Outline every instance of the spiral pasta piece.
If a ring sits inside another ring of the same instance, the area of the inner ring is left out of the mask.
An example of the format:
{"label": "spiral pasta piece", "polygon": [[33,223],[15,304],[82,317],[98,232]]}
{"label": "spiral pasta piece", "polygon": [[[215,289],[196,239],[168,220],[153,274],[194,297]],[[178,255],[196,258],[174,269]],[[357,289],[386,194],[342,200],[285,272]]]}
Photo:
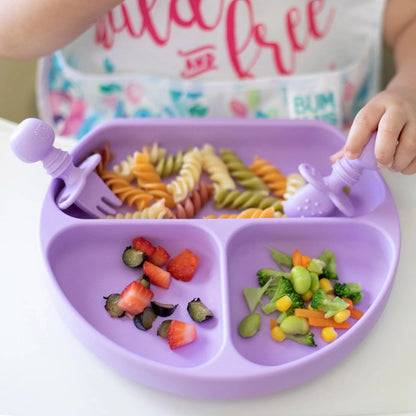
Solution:
{"label": "spiral pasta piece", "polygon": [[154,167],[151,163],[149,157],[143,153],[137,152],[135,160],[135,164],[132,168],[132,172],[137,178],[138,186],[143,189],[151,195],[152,195],[155,200],[164,199],[167,207],[172,208],[175,204],[172,196],[167,190],[167,186],[156,172]]}
{"label": "spiral pasta piece", "polygon": [[154,142],[151,146],[143,146],[142,149],[142,153],[143,153],[148,156],[149,159],[151,164],[156,165],[162,158],[163,160],[166,156],[167,150],[164,148],[159,147],[158,143]]}
{"label": "spiral pasta piece", "polygon": [[249,208],[245,210],[238,214],[225,214],[218,216],[212,215],[203,217],[205,219],[244,219],[267,218],[272,218],[281,217],[281,213],[279,212],[276,214],[274,209],[271,207],[263,210],[254,208]]}
{"label": "spiral pasta piece", "polygon": [[117,165],[113,166],[113,171],[123,178],[129,182],[136,180],[136,176],[135,175],[132,171],[132,167],[133,167],[135,163],[135,159],[136,155],[138,152],[136,152],[132,155],[128,155],[125,160],[123,160]]}
{"label": "spiral pasta piece", "polygon": [[167,157],[160,158],[158,162],[155,167],[156,172],[163,178],[179,172],[183,164],[184,155],[184,151],[179,151],[174,155],[172,154]]}
{"label": "spiral pasta piece", "polygon": [[272,206],[277,211],[283,211],[283,204],[281,199],[268,196],[268,193],[263,191],[246,191],[234,190],[230,191],[223,189],[218,189],[214,194],[214,207],[217,208],[241,209],[254,208],[265,209]]}
{"label": "spiral pasta piece", "polygon": [[114,155],[110,152],[110,146],[108,141],[106,141],[103,148],[98,150],[94,150],[92,153],[96,154],[100,154],[101,158],[100,162],[99,163],[95,169],[96,173],[99,175],[105,170],[109,162],[113,159]]}
{"label": "spiral pasta piece", "polygon": [[114,216],[107,216],[106,219],[154,219],[173,218],[174,216],[172,212],[169,208],[165,206],[165,199],[160,199],[160,200],[151,205],[152,206],[147,207],[142,210],[138,210],[124,214],[119,213]]}
{"label": "spiral pasta piece", "polygon": [[[114,166],[113,169],[116,173],[127,181],[131,182],[137,179],[136,175],[132,171],[132,169],[135,164],[135,160],[138,153],[140,153],[139,151],[135,151],[133,154],[129,155],[117,165]],[[158,143],[153,143],[152,146],[142,146],[142,152],[148,156],[151,163],[155,164],[165,157],[166,153],[166,149],[159,147]]]}
{"label": "spiral pasta piece", "polygon": [[128,206],[132,206],[135,205],[138,210],[142,210],[146,207],[150,206],[153,196],[147,192],[131,184],[127,181],[119,176],[114,171],[104,170],[99,175],[113,192],[123,203],[127,203]]}
{"label": "spiral pasta piece", "polygon": [[182,219],[187,219],[194,218],[200,210],[212,196],[213,186],[209,185],[202,181],[200,181],[199,186],[192,191],[191,195],[186,198],[183,202],[176,204],[175,209],[175,218]]}
{"label": "spiral pasta piece", "polygon": [[305,180],[300,174],[297,173],[293,173],[287,176],[287,184],[285,192],[282,197],[286,200],[290,199],[300,188],[306,185],[306,181]]}
{"label": "spiral pasta piece", "polygon": [[167,185],[167,190],[172,194],[175,203],[182,202],[198,182],[202,171],[202,156],[200,150],[197,148],[193,148],[185,154],[182,167],[176,179]]}
{"label": "spiral pasta piece", "polygon": [[249,169],[235,153],[235,152],[229,149],[221,149],[220,154],[221,158],[227,167],[231,175],[237,182],[240,185],[248,190],[264,191],[268,191],[268,188],[264,182]]}
{"label": "spiral pasta piece", "polygon": [[282,198],[286,190],[287,181],[286,177],[282,174],[280,170],[268,161],[255,155],[253,164],[249,168],[251,172],[252,172],[263,180],[263,181],[272,192],[276,196]]}
{"label": "spiral pasta piece", "polygon": [[202,147],[201,153],[203,158],[203,162],[202,169],[208,173],[212,182],[216,184],[218,188],[222,189],[231,190],[235,189],[236,187],[235,183],[228,170],[227,166],[220,157],[217,156],[213,147],[213,146],[206,144]]}

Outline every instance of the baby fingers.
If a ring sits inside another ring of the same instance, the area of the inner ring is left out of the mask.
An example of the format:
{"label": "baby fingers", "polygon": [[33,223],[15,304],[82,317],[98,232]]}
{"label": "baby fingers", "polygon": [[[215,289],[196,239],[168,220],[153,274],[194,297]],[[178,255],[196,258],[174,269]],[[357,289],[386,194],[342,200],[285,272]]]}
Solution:
{"label": "baby fingers", "polygon": [[390,167],[391,170],[397,172],[401,172],[405,174],[411,174],[416,173],[416,125],[408,123],[403,129],[396,144],[393,161]]}
{"label": "baby fingers", "polygon": [[395,161],[398,140],[408,120],[405,112],[394,106],[388,108],[380,119],[377,131],[375,147],[375,154],[379,167],[384,168],[392,168],[393,164]]}

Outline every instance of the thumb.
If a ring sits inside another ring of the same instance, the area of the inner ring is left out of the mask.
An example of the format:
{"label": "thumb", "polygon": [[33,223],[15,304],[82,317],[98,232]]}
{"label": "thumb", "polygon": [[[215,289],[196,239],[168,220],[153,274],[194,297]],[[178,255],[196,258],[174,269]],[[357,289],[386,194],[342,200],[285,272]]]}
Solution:
{"label": "thumb", "polygon": [[335,163],[336,161],[344,156],[345,151],[344,147],[338,151],[330,156],[330,159],[332,163]]}

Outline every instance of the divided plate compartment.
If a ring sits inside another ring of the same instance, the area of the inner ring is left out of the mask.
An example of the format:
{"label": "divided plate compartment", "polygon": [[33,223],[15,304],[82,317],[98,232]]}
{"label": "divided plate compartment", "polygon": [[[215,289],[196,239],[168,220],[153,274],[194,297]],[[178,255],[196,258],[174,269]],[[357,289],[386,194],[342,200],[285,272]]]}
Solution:
{"label": "divided plate compartment", "polygon": [[[233,219],[202,219],[204,215],[230,213],[228,209],[218,210],[210,203],[200,211],[195,219],[90,219],[74,207],[63,213],[56,205],[55,198],[62,186],[59,180],[52,181],[45,198],[41,218],[41,240],[43,253],[49,272],[52,292],[57,308],[72,331],[87,347],[108,364],[125,375],[149,386],[179,394],[199,397],[226,398],[254,396],[270,393],[294,386],[318,376],[347,356],[369,333],[381,314],[391,290],[400,253],[400,224],[392,196],[380,174],[374,171],[365,171],[350,193],[358,215],[348,219],[335,210],[331,217],[319,218]],[[324,176],[332,171],[329,156],[341,147],[345,138],[338,129],[318,121],[175,119],[120,119],[103,124],[83,138],[72,152],[76,165],[109,140],[111,152],[115,155],[110,168],[143,147],[157,143],[171,153],[208,143],[216,149],[231,149],[249,166],[257,155],[271,162],[286,175],[297,172],[297,165],[305,162],[316,165]],[[243,287],[257,287],[257,270],[266,267],[278,269],[270,255],[269,247],[290,254],[296,249],[312,257],[320,255],[326,247],[335,252],[340,282],[357,281],[363,285],[364,299],[359,306],[365,315],[347,330],[338,330],[339,336],[333,343],[326,344],[315,329],[317,347],[307,347],[288,340],[277,344],[270,336],[269,317],[263,314],[259,332],[253,338],[242,338],[238,333],[239,322],[249,313],[242,293]],[[199,297],[213,312],[214,318],[197,325],[198,339],[192,343],[171,351],[166,340],[156,335],[158,324],[164,319],[159,317],[149,331],[139,331],[129,318],[111,318],[104,309],[104,296],[122,291],[126,285],[141,276],[141,270],[128,269],[122,262],[122,251],[139,235],[164,248],[174,257],[187,247],[200,257],[200,264],[191,282],[173,280],[168,290],[152,286],[157,301],[179,305],[171,318],[191,322],[186,307],[188,302]]]}

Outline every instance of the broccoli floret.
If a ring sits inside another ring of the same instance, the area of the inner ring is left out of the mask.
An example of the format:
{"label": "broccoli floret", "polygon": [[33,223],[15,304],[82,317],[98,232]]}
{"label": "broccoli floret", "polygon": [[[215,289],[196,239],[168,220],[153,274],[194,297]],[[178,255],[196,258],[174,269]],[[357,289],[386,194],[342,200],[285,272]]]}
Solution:
{"label": "broccoli floret", "polygon": [[354,304],[360,303],[363,300],[364,296],[362,292],[357,292],[359,293],[352,294],[350,297],[350,299],[353,303]]}
{"label": "broccoli floret", "polygon": [[331,317],[340,311],[346,309],[349,305],[347,302],[343,301],[340,297],[336,297],[332,299],[328,297],[325,291],[320,288],[313,296],[311,300],[311,305],[312,309],[318,310],[324,312],[325,312],[325,318]]}
{"label": "broccoli floret", "polygon": [[283,266],[285,266],[290,269],[294,266],[293,265],[292,256],[282,252],[276,250],[272,248],[269,248],[271,252],[271,255],[274,260],[282,271],[284,270]]}
{"label": "broccoli floret", "polygon": [[310,346],[316,347],[317,345],[314,340],[314,334],[311,332],[310,332],[305,335],[301,336],[300,336],[288,334],[285,334],[287,339],[290,339],[294,341],[305,345]]}
{"label": "broccoli floret", "polygon": [[319,259],[323,261],[325,265],[322,270],[322,273],[318,276],[321,278],[325,278],[334,280],[338,280],[337,268],[336,266],[335,255],[331,250],[327,249],[319,256]]}
{"label": "broccoli floret", "polygon": [[292,305],[290,307],[286,312],[286,315],[290,315],[294,313],[294,308],[304,308],[304,303],[300,295],[294,291],[293,287],[291,283],[288,279],[282,276],[278,280],[278,284],[272,288],[271,284],[266,291],[266,294],[269,296],[270,300],[268,303],[262,306],[264,313],[269,314],[276,310],[275,304],[277,300],[286,295],[290,297],[292,301]]}
{"label": "broccoli floret", "polygon": [[290,278],[290,273],[287,273],[279,271],[274,269],[268,268],[264,268],[259,270],[258,270],[257,274],[258,278],[258,282],[261,287],[262,287],[271,279],[269,278],[274,278],[274,280],[269,287],[272,288],[276,288],[278,284],[280,277]]}
{"label": "broccoli floret", "polygon": [[362,286],[360,284],[356,283],[345,283],[335,282],[334,285],[334,294],[342,298],[346,298],[350,299],[354,303],[359,303],[363,298],[362,290]]}
{"label": "broccoli floret", "polygon": [[307,270],[310,272],[317,273],[315,274],[320,275],[323,271],[323,270],[326,265],[326,263],[320,259],[313,258],[309,263],[307,266]]}

